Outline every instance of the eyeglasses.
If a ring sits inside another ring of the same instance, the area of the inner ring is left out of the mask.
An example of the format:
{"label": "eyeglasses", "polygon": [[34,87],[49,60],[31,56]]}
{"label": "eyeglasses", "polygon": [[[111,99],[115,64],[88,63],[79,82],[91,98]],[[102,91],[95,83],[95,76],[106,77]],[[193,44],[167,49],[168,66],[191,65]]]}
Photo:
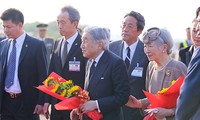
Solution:
{"label": "eyeglasses", "polygon": [[128,29],[133,29],[137,27],[131,24],[123,24],[120,26],[123,30],[126,26]]}
{"label": "eyeglasses", "polygon": [[[156,40],[159,36],[161,33],[160,29],[156,27],[155,27],[148,29],[143,35],[143,40],[148,39],[151,41]],[[147,39],[147,37],[148,37],[148,38]]]}

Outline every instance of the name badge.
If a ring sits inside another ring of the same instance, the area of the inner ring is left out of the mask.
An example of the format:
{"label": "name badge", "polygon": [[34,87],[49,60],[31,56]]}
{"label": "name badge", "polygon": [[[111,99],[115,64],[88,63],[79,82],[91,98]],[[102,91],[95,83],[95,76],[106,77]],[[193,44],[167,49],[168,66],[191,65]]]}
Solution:
{"label": "name badge", "polygon": [[69,61],[69,71],[75,71],[79,72],[80,70],[80,61],[76,61],[74,58],[74,61]]}
{"label": "name badge", "polygon": [[137,65],[133,71],[132,70],[131,76],[140,77],[142,77],[143,73],[143,68],[141,67],[139,67],[139,63],[137,63]]}

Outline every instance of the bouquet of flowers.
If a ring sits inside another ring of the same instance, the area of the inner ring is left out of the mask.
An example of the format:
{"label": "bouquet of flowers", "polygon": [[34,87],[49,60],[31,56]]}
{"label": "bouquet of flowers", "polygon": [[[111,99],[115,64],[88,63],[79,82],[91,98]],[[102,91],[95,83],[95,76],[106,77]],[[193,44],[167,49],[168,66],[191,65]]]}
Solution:
{"label": "bouquet of flowers", "polygon": [[[66,80],[61,77],[55,73],[53,71],[43,83],[45,85],[43,85],[36,87],[38,89],[49,95],[58,99],[62,101],[54,105],[57,110],[71,110],[79,107],[80,104],[83,104],[90,99],[88,95],[89,93],[78,86],[73,84],[72,80]],[[103,117],[101,113],[97,112],[97,110],[95,110],[93,111],[85,113],[92,119],[95,120],[99,120]]]}
{"label": "bouquet of flowers", "polygon": [[[168,88],[164,88],[160,91],[158,91],[155,95],[150,93],[143,90],[144,93],[148,100],[149,100],[150,104],[148,107],[149,109],[154,110],[155,110],[156,113],[156,109],[152,109],[158,107],[160,107],[169,109],[171,108],[175,108],[176,106],[177,99],[179,95],[180,89],[181,86],[184,80],[184,77],[180,76],[176,81],[174,80],[172,81],[172,85]],[[148,115],[143,119],[146,120],[156,120],[152,114],[150,114]]]}

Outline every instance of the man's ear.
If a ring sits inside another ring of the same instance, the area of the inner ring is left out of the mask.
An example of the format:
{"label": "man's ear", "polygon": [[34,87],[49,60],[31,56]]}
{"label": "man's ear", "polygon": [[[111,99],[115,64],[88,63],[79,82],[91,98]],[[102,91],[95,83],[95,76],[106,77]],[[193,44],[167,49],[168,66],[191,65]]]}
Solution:
{"label": "man's ear", "polygon": [[99,43],[98,41],[98,49],[103,49],[104,48],[104,44],[101,40]]}
{"label": "man's ear", "polygon": [[142,32],[144,30],[140,30],[138,31],[137,32],[138,37]]}

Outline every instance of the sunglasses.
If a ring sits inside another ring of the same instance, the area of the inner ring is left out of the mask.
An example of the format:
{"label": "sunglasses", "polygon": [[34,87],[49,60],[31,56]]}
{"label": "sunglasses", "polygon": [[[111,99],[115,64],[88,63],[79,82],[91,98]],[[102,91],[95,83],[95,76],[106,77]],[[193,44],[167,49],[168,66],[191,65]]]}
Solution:
{"label": "sunglasses", "polygon": [[151,41],[156,40],[159,36],[161,33],[160,29],[156,27],[155,27],[148,29],[143,35],[143,41],[145,39],[149,39]]}

